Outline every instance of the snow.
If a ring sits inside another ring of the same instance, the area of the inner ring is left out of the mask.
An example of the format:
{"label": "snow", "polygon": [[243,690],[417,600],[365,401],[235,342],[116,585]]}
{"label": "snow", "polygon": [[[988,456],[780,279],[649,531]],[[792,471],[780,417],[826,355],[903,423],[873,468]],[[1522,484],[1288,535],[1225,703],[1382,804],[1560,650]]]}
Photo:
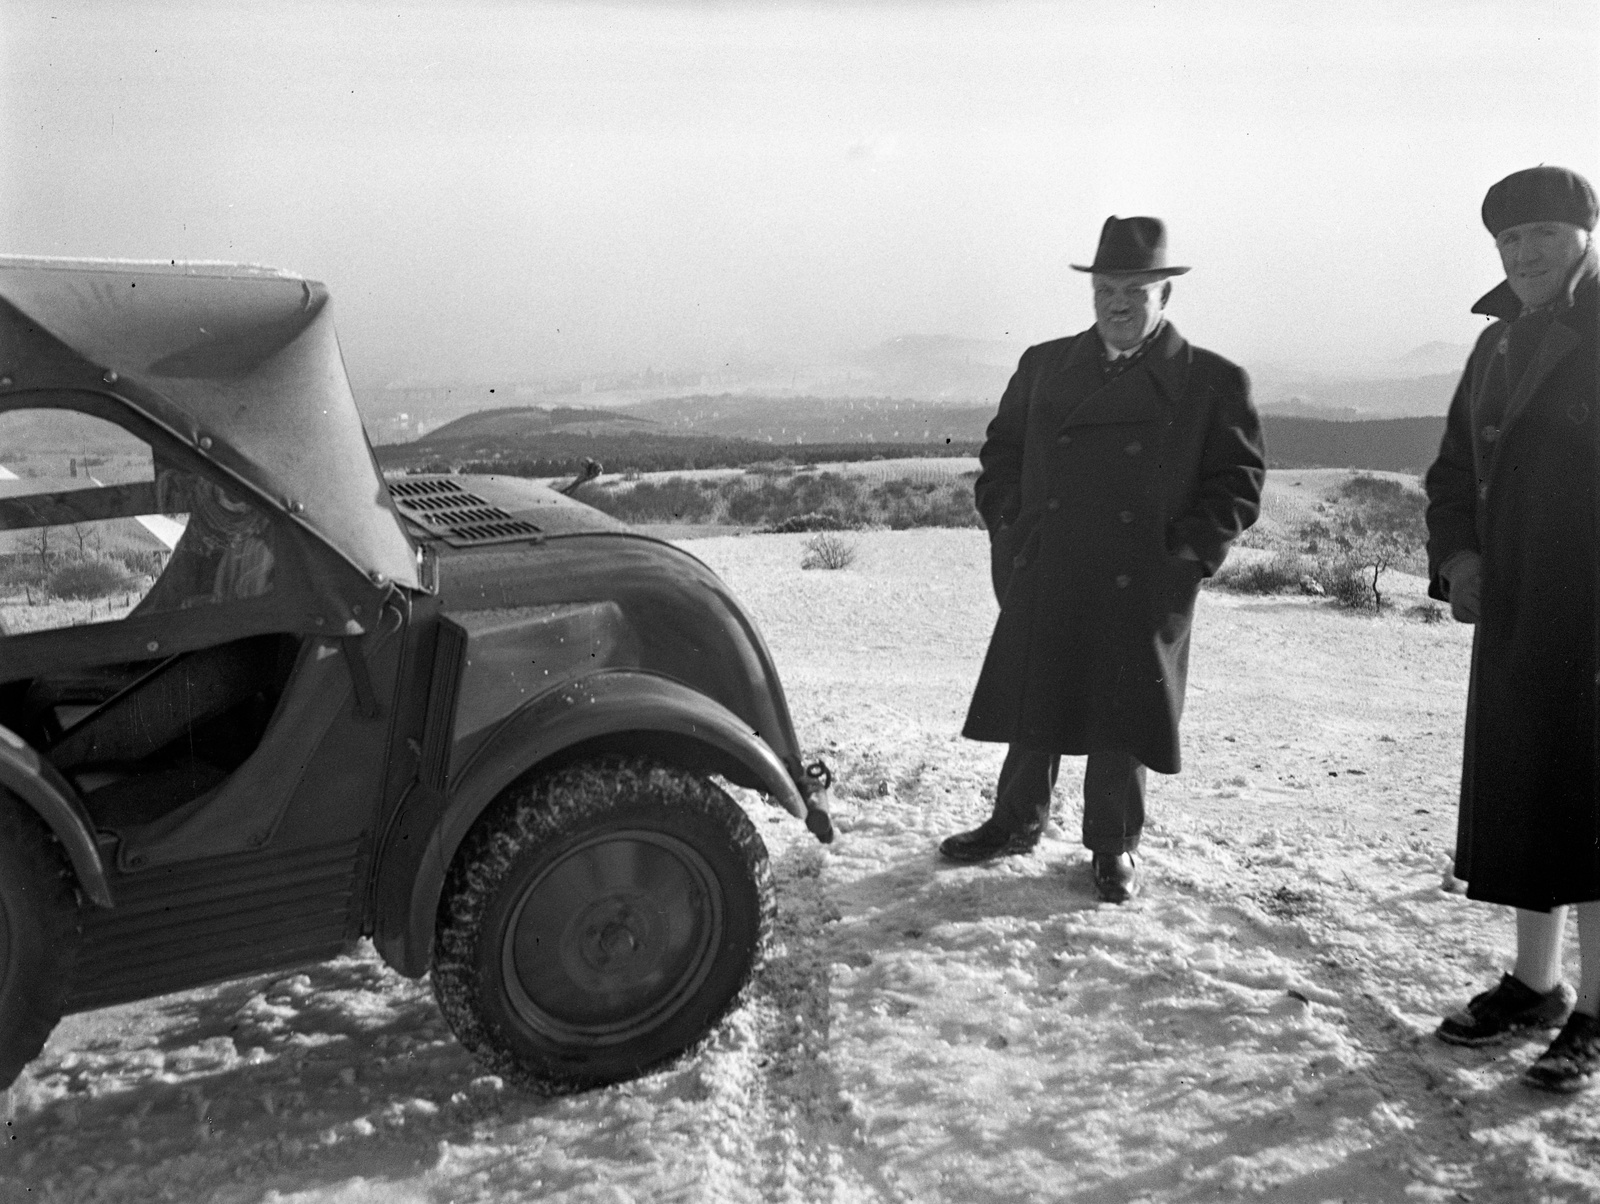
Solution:
{"label": "snow", "polygon": [[801,572],[804,536],[713,538],[684,544],[720,572],[754,612],[780,666],[804,744],[836,768],[837,843],[824,849],[792,817],[749,796],[777,870],[780,912],[775,944],[751,997],[693,1057],[629,1085],[553,1101],[523,1096],[476,1068],[449,1036],[425,987],[389,972],[368,949],[328,964],[69,1018],[10,1096],[0,1200],[161,1200],[339,1204],[505,1201],[1188,1201],[1192,1200],[1557,1201],[1600,1199],[1600,1111],[1592,1098],[1542,1096],[1516,1081],[1543,1040],[1473,1052],[1432,1038],[1438,1017],[1493,981],[1509,958],[1509,917],[1442,889],[1452,835],[1470,629],[1405,617],[1422,583],[1399,582],[1400,606],[1382,617],[1344,613],[1313,599],[1254,599],[1204,591],[1198,609],[1182,775],[1150,778],[1145,893],[1126,907],[1097,904],[1076,831],[1082,760],[1064,762],[1055,821],[1035,853],[976,868],[939,863],[936,841],[986,815],[1002,750],[957,737],[994,614],[981,531],[863,533],[852,568]]}

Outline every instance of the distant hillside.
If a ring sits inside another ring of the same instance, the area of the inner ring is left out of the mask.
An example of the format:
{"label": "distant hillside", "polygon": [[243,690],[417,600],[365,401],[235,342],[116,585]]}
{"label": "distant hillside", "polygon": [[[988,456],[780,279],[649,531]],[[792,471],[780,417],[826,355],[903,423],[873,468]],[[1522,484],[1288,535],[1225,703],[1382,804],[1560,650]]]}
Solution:
{"label": "distant hillside", "polygon": [[994,340],[906,334],[850,356],[850,367],[866,373],[875,389],[900,397],[913,397],[951,403],[970,402],[999,397],[1016,364],[1022,346]]}
{"label": "distant hillside", "polygon": [[1402,369],[1440,373],[1449,372],[1459,374],[1472,349],[1470,344],[1448,342],[1435,340],[1418,347],[1394,360],[1394,364]]}
{"label": "distant hillside", "polygon": [[435,448],[475,445],[491,450],[499,441],[558,433],[623,433],[642,429],[650,425],[647,420],[635,417],[623,411],[566,407],[509,407],[478,411],[444,424],[425,436],[426,443]]}

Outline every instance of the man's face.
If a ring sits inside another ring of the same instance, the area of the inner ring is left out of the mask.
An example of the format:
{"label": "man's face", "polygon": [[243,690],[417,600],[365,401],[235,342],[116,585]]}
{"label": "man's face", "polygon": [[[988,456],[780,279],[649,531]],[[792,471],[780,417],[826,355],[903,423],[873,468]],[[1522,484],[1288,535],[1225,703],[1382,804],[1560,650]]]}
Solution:
{"label": "man's face", "polygon": [[1110,346],[1122,351],[1134,348],[1155,329],[1161,318],[1163,309],[1170,292],[1170,281],[1158,275],[1145,273],[1122,275],[1095,274],[1092,278],[1096,326],[1102,338]]}
{"label": "man's face", "polygon": [[1562,292],[1574,268],[1587,249],[1589,236],[1581,227],[1564,222],[1551,221],[1528,223],[1507,228],[1496,237],[1496,244],[1511,288],[1525,306],[1535,307],[1553,300]]}

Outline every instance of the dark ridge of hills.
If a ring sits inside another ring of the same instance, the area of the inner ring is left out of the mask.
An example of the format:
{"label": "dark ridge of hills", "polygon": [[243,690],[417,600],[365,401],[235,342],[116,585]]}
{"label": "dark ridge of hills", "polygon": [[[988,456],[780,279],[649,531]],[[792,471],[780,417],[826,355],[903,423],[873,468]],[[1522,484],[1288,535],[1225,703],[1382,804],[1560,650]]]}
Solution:
{"label": "dark ridge of hills", "polygon": [[1276,411],[1339,421],[1375,421],[1398,418],[1441,417],[1446,413],[1460,376],[1460,371],[1401,379],[1370,379],[1328,377],[1257,380],[1253,396],[1264,413]]}
{"label": "dark ridge of hills", "polygon": [[622,411],[654,423],[663,434],[684,433],[770,441],[775,444],[817,443],[980,441],[994,412],[994,405],[951,405],[900,398],[826,398],[806,396],[780,398],[742,394],[720,394],[663,399],[631,405]]}
{"label": "dark ridge of hills", "polygon": [[[548,421],[557,411],[514,409],[473,414],[414,442],[378,447],[379,462],[390,470],[473,468],[534,476],[556,476],[576,471],[587,457],[597,459],[610,471],[678,471],[696,468],[739,467],[781,459],[801,463],[887,458],[976,454],[992,411],[989,407],[951,407],[901,401],[800,399],[808,404],[794,409],[766,398],[724,396],[675,399],[633,407],[635,412],[572,411],[578,418]],[[1268,413],[1263,417],[1270,468],[1334,467],[1415,473],[1425,470],[1436,454],[1444,427],[1444,417],[1340,421]]]}
{"label": "dark ridge of hills", "polygon": [[1266,415],[1263,420],[1270,468],[1338,467],[1416,473],[1424,472],[1436,456],[1445,426],[1445,417],[1420,417],[1374,420],[1336,421],[1299,417]]}
{"label": "dark ridge of hills", "polygon": [[423,438],[433,446],[439,447],[465,442],[497,440],[558,432],[616,431],[620,429],[635,429],[649,420],[630,415],[625,410],[569,407],[503,407],[473,412],[440,426]]}
{"label": "dark ridge of hills", "polygon": [[665,435],[643,432],[620,435],[559,432],[499,447],[488,453],[462,452],[463,443],[441,449],[422,447],[423,441],[375,448],[381,466],[387,471],[496,473],[532,477],[559,477],[577,473],[587,459],[599,460],[607,473],[686,471],[711,468],[739,468],[778,461],[805,464],[917,457],[975,456],[980,445],[976,442],[924,443],[907,444],[862,442],[785,444],[689,434]]}

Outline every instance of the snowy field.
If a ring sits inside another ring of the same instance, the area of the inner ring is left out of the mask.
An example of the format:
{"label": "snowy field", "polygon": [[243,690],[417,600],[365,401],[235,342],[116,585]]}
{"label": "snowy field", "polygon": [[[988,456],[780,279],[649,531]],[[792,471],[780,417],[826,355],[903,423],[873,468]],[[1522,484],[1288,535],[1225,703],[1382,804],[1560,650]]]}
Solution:
{"label": "snowy field", "polygon": [[804,536],[717,538],[685,544],[725,576],[758,617],[783,673],[803,741],[837,768],[838,842],[824,849],[784,812],[760,814],[779,879],[779,937],[752,997],[695,1057],[628,1086],[552,1101],[523,1097],[480,1075],[443,1029],[425,985],[397,978],[367,952],[330,964],[68,1019],[11,1096],[0,1200],[319,1202],[938,1201],[1559,1201],[1600,1199],[1600,1099],[1538,1095],[1516,1081],[1543,1042],[1479,1052],[1445,1046],[1430,1037],[1440,1013],[1491,982],[1508,960],[1509,923],[1440,887],[1451,838],[1470,630],[1403,617],[1422,585],[1411,579],[1395,612],[1375,619],[1304,599],[1248,599],[1207,591],[1199,602],[1182,775],[1151,778],[1145,893],[1128,907],[1097,905],[1076,833],[1081,760],[1065,763],[1054,825],[1035,854],[971,869],[939,864],[935,842],[985,816],[1002,750],[957,738],[994,614],[982,532],[926,530],[859,535],[856,565],[839,572],[800,572]]}

